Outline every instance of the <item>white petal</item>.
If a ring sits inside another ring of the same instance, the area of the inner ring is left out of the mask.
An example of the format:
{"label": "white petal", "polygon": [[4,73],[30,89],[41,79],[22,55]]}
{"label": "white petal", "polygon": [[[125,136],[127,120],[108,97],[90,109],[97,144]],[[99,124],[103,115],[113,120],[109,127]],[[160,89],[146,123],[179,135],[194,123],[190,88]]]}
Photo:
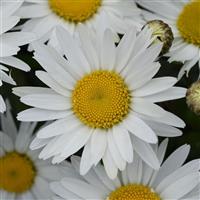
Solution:
{"label": "white petal", "polygon": [[165,137],[177,137],[182,135],[183,134],[181,130],[178,129],[168,125],[164,124],[151,121],[146,121],[147,124],[155,131],[158,136]]}
{"label": "white petal", "polygon": [[32,108],[21,112],[18,114],[17,119],[20,121],[45,121],[58,119],[66,117],[70,114],[69,113],[68,111],[57,111],[45,110],[36,108]]}
{"label": "white petal", "polygon": [[94,167],[94,170],[97,175],[104,185],[111,191],[115,190],[116,188],[116,187],[113,182],[107,175],[104,168],[101,164],[98,164],[98,165]]}
{"label": "white petal", "polygon": [[1,113],[5,112],[6,108],[5,102],[4,101],[1,95],[0,96],[0,113]]}
{"label": "white petal", "polygon": [[139,138],[149,143],[157,143],[158,141],[158,139],[156,135],[150,127],[142,120],[136,116],[135,117],[134,113],[130,113],[132,114],[129,114],[128,118],[124,120],[123,124],[129,132],[133,134]]}
{"label": "white petal", "polygon": [[79,121],[75,119],[75,118],[70,115],[66,118],[62,119],[60,119],[43,128],[38,131],[37,136],[39,138],[47,138],[57,136],[65,133],[80,125]]}
{"label": "white petal", "polygon": [[108,148],[107,149],[103,158],[103,162],[106,172],[110,179],[112,179],[116,178],[118,170],[115,164],[114,165],[114,161],[112,157]]}
{"label": "white petal", "polygon": [[[15,143],[15,147],[17,151],[23,153],[27,151],[31,140],[32,139],[31,134],[32,136],[32,131],[28,131],[30,129],[31,129],[32,124],[30,123],[21,123],[24,124],[26,126],[27,126],[28,130],[27,131],[21,131],[18,133]],[[34,125],[33,123],[34,127],[36,126],[35,122]]]}
{"label": "white petal", "polygon": [[60,27],[58,27],[57,30],[57,36],[61,46],[65,54],[65,55],[69,61],[74,67],[74,68],[79,75],[82,75],[90,72],[90,67],[88,62],[85,57],[83,53],[80,49],[75,41],[72,37],[67,31]]}
{"label": "white petal", "polygon": [[[36,76],[44,83],[51,88],[56,92],[63,96],[69,97],[71,96],[71,92],[68,91],[70,90],[68,90],[61,85],[52,78],[51,77],[49,74],[43,71],[36,71]],[[70,84],[69,80],[67,84],[68,88],[70,88]],[[72,85],[71,88],[74,88]]]}
{"label": "white petal", "polygon": [[91,159],[91,144],[90,139],[86,144],[83,151],[81,158],[80,167],[80,173],[81,175],[85,175],[90,169],[92,167],[93,163]]}
{"label": "white petal", "polygon": [[39,87],[28,87],[25,86],[21,87],[17,87],[13,88],[13,93],[18,96],[21,97],[32,94],[56,94],[54,91],[49,88]]}
{"label": "white petal", "polygon": [[177,87],[173,87],[169,89],[162,92],[157,93],[152,95],[146,96],[145,99],[153,102],[161,102],[170,100],[179,99],[185,97],[186,93],[186,89],[185,88]]}
{"label": "white petal", "polygon": [[52,194],[53,194],[49,187],[48,181],[38,176],[37,178],[36,176],[35,184],[33,190],[34,195],[39,199],[46,199],[51,198]]}
{"label": "white petal", "polygon": [[114,139],[118,149],[122,157],[125,161],[129,162],[129,163],[133,161],[133,149],[129,133],[128,132],[126,129],[119,126],[115,127],[113,127],[113,132],[112,130],[113,134],[112,132],[113,136],[113,140]]}
{"label": "white petal", "polygon": [[132,108],[135,112],[143,114],[151,117],[155,117],[157,118],[161,117],[165,115],[165,110],[159,106],[143,98],[133,98],[132,107]]}
{"label": "white petal", "polygon": [[[47,46],[36,43],[34,43],[34,48],[36,52],[34,55],[34,57],[49,74],[51,77],[61,85],[66,88],[68,88],[68,83],[69,85],[69,90],[75,82],[74,78],[63,68],[64,63],[67,67],[69,64],[64,60],[63,62],[63,58],[61,56],[56,60],[55,58],[51,58],[53,57],[53,53],[51,52],[50,51],[49,47]],[[59,60],[60,62],[56,61]]]}
{"label": "white petal", "polygon": [[96,187],[93,186],[83,181],[77,179],[71,178],[63,178],[61,182],[64,187],[78,196],[85,199],[100,199],[104,197],[104,194],[101,194]]}
{"label": "white petal", "polygon": [[169,175],[163,179],[155,189],[156,189],[156,191],[160,193],[165,190],[165,188],[169,186],[172,183],[180,179],[185,176],[199,171],[200,166],[199,165],[200,160],[194,160],[186,164]]}
{"label": "white petal", "polygon": [[109,149],[113,159],[116,165],[121,171],[125,169],[126,165],[126,162],[122,157],[114,140],[112,132],[111,131],[107,133],[108,143],[108,147]]}
{"label": "white petal", "polygon": [[60,180],[62,177],[58,166],[49,166],[45,165],[47,166],[41,166],[38,172],[41,176],[42,177],[46,179],[51,181],[56,180]]}
{"label": "white petal", "polygon": [[10,32],[8,33],[7,33],[1,36],[2,37],[1,39],[6,43],[10,44],[14,46],[21,46],[29,43],[35,40],[36,38],[34,34],[33,33],[25,32]]}
{"label": "white petal", "polygon": [[14,145],[12,139],[6,134],[0,131],[0,146],[4,148],[4,150],[8,152],[13,150],[14,149]]}
{"label": "white petal", "polygon": [[17,12],[16,14],[22,18],[30,18],[39,17],[43,17],[49,14],[50,12],[50,8],[49,10],[46,4],[33,4],[35,5],[30,5],[21,7]]}
{"label": "white petal", "polygon": [[180,147],[169,156],[162,165],[160,169],[157,174],[157,176],[153,183],[153,186],[155,186],[159,183],[167,176],[180,167],[185,161],[188,155],[190,150],[190,146],[188,145],[184,145]]}
{"label": "white petal", "polygon": [[116,49],[113,39],[113,35],[111,31],[112,30],[107,29],[104,33],[102,44],[101,51],[101,67],[102,69],[113,70],[115,62],[116,53]]}
{"label": "white petal", "polygon": [[133,137],[132,141],[133,143],[133,147],[134,149],[140,156],[144,161],[145,162],[150,166],[155,169],[159,169],[160,168],[160,164],[156,155],[152,148],[149,144],[144,142],[136,137]]}
{"label": "white petal", "polygon": [[28,105],[38,108],[50,110],[66,110],[70,108],[71,108],[71,103],[69,99],[69,98],[61,96],[62,95],[52,94],[32,94],[25,96],[21,97],[20,101]]}
{"label": "white petal", "polygon": [[126,169],[129,182],[130,183],[141,183],[141,178],[143,174],[143,166],[142,161],[137,154],[136,152],[134,159],[134,162],[130,163],[131,164],[128,164]]}
{"label": "white petal", "polygon": [[161,194],[160,193],[161,198],[168,199],[172,198],[179,199],[192,190],[199,182],[199,175],[198,173],[195,173],[187,175],[167,186]]}
{"label": "white petal", "polygon": [[[9,16],[8,18],[4,19],[2,18],[1,27],[0,34],[4,33],[5,32],[6,32],[12,28],[19,22],[20,18],[16,16]],[[5,23],[2,24],[3,21]]]}
{"label": "white petal", "polygon": [[0,58],[0,62],[1,62],[7,65],[14,67],[18,69],[20,69],[24,71],[29,71],[30,69],[30,67],[25,63],[17,58],[16,58],[12,56],[13,57],[10,57]]}
{"label": "white petal", "polygon": [[83,47],[84,53],[85,53],[88,60],[93,69],[99,69],[99,60],[96,49],[95,48],[90,37],[88,29],[86,29],[84,25],[79,25],[78,28],[79,36],[81,40]]}
{"label": "white petal", "polygon": [[[132,50],[133,50],[136,37],[136,32],[135,28],[132,28],[132,29],[126,32],[118,45],[116,49],[116,62],[115,67],[116,71],[121,72],[121,70],[125,67],[127,63],[130,58]],[[125,54],[123,53],[126,52]]]}
{"label": "white petal", "polygon": [[92,130],[87,127],[83,126],[76,134],[74,132],[74,136],[71,141],[68,141],[65,148],[63,150],[61,154],[61,157],[66,157],[66,158],[71,155],[73,154],[83,147],[87,142],[90,138],[92,134],[93,130]]}
{"label": "white petal", "polygon": [[148,10],[149,10],[167,18],[174,19],[177,17],[179,10],[174,6],[173,5],[171,2],[164,1],[158,2],[142,0],[138,0],[137,2],[142,6]]}
{"label": "white petal", "polygon": [[173,86],[177,81],[177,79],[172,77],[163,77],[161,78],[155,78],[150,81],[145,85],[143,87],[139,88],[138,89],[134,91],[134,95],[138,97],[140,97],[154,94],[160,92],[164,90],[166,90]]}
{"label": "white petal", "polygon": [[77,198],[81,199],[81,197],[79,197],[65,188],[64,187],[60,182],[52,182],[51,184],[50,182],[50,187],[53,192],[63,198],[66,199],[70,198],[71,199],[79,199]]}
{"label": "white petal", "polygon": [[104,155],[107,147],[107,134],[109,134],[105,131],[102,131],[98,129],[95,129],[93,133],[92,132],[91,141],[91,156],[92,156],[91,158],[93,161],[95,165],[99,162]]}

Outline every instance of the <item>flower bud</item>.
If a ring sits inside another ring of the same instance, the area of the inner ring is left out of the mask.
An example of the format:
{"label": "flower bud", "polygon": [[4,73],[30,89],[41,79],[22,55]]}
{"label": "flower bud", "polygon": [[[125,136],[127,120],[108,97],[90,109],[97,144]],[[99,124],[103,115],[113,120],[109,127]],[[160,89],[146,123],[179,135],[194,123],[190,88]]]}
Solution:
{"label": "flower bud", "polygon": [[195,114],[200,115],[200,80],[192,84],[192,86],[187,90],[186,99],[188,107],[192,110]]}
{"label": "flower bud", "polygon": [[160,20],[151,20],[153,21],[148,21],[146,25],[144,26],[148,26],[153,31],[152,36],[153,37],[155,38],[153,42],[155,43],[160,42],[164,43],[163,44],[163,47],[161,52],[161,56],[162,55],[166,53],[167,53],[172,45],[173,39],[174,39],[172,31],[168,24],[167,24]]}

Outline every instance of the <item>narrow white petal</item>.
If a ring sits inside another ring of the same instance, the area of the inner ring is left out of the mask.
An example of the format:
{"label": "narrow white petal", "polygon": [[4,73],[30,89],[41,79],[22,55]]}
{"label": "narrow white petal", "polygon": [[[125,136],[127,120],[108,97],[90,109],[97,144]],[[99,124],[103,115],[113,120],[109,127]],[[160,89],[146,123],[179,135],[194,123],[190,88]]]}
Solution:
{"label": "narrow white petal", "polygon": [[114,68],[116,53],[116,49],[113,39],[113,35],[111,31],[112,30],[107,29],[104,33],[102,44],[101,51],[101,67],[102,69],[106,69],[113,70]]}
{"label": "narrow white petal", "polygon": [[93,168],[95,172],[104,185],[111,191],[115,190],[116,188],[116,187],[111,179],[108,177],[104,168],[101,164],[99,164]]}
{"label": "narrow white petal", "polygon": [[112,132],[110,132],[112,131],[108,132],[107,136],[108,140],[108,147],[112,156],[113,159],[116,165],[121,171],[125,169],[126,165],[126,162],[122,157],[114,140]]}
{"label": "narrow white petal", "polygon": [[91,159],[91,142],[89,139],[85,146],[81,157],[80,168],[80,173],[81,175],[85,175],[90,169],[92,167],[93,163]]}
{"label": "narrow white petal", "polygon": [[113,127],[113,132],[112,130],[113,134],[112,132],[113,136],[113,140],[114,139],[118,149],[122,157],[125,161],[129,162],[129,163],[133,161],[133,149],[129,133],[128,132],[126,129],[119,126],[115,127]]}
{"label": "narrow white petal", "polygon": [[127,130],[134,135],[143,140],[149,143],[157,143],[158,141],[158,139],[156,135],[152,129],[142,120],[135,115],[133,114],[135,113],[130,113],[127,119],[125,119],[123,123]]}
{"label": "narrow white petal", "polygon": [[50,187],[53,192],[63,198],[66,199],[70,198],[71,199],[79,199],[81,200],[81,197],[78,196],[72,192],[71,192],[65,188],[64,187],[60,182],[52,182],[51,184],[50,182]]}
{"label": "narrow white petal", "polygon": [[149,101],[142,98],[133,98],[132,107],[132,109],[136,112],[152,117],[156,117],[158,118],[165,115],[165,110],[159,106]]}
{"label": "narrow white petal", "polygon": [[0,146],[4,148],[4,150],[8,152],[13,150],[14,149],[14,145],[12,139],[6,134],[0,131]]}
{"label": "narrow white petal", "polygon": [[17,119],[20,121],[45,121],[58,119],[66,117],[70,114],[69,113],[68,111],[57,111],[47,110],[35,108],[31,108],[21,112],[18,114]]}
{"label": "narrow white petal", "polygon": [[54,91],[49,88],[39,87],[28,87],[25,86],[21,87],[17,87],[13,88],[13,91],[12,92],[16,95],[20,97],[21,97],[32,94],[56,94]]}
{"label": "narrow white petal", "polygon": [[[36,76],[44,83],[51,88],[56,92],[63,96],[69,97],[71,96],[71,92],[65,88],[57,82],[52,78],[51,77],[47,72],[41,71],[36,71]],[[66,80],[67,87],[73,89],[74,87],[75,86],[71,84],[71,88],[70,86],[70,82]]]}
{"label": "narrow white petal", "polygon": [[167,186],[161,194],[160,193],[161,198],[167,199],[176,198],[174,199],[179,199],[192,190],[199,182],[199,173],[193,173],[188,175],[187,175]]}
{"label": "narrow white petal", "polygon": [[80,125],[79,121],[75,119],[75,118],[70,115],[66,118],[62,119],[60,119],[43,128],[38,131],[37,136],[37,137],[42,139],[43,138],[47,138],[57,136],[65,133],[71,130],[76,127],[80,126]]}
{"label": "narrow white petal", "polygon": [[92,132],[91,141],[91,156],[92,156],[91,158],[93,161],[95,165],[99,162],[104,155],[107,147],[107,134],[109,134],[105,131],[102,131],[98,129],[95,129],[93,133]]}
{"label": "narrow white petal", "polygon": [[14,67],[18,69],[20,69],[24,71],[29,71],[30,69],[30,67],[24,62],[13,56],[8,57],[0,58],[0,62],[1,62],[7,65]]}
{"label": "narrow white petal", "polygon": [[[63,50],[65,54],[65,55],[69,61],[75,68],[74,68],[78,74],[83,75],[83,74],[91,72],[89,64],[83,53],[76,42],[75,41],[72,37],[67,31],[60,27],[58,27],[57,30],[57,37]],[[81,71],[81,74],[80,73]]]}
{"label": "narrow white petal", "polygon": [[117,175],[118,171],[118,170],[115,164],[114,165],[114,161],[112,157],[108,148],[107,149],[103,158],[103,162],[106,172],[110,179],[115,179]]}
{"label": "narrow white petal", "polygon": [[180,147],[169,156],[162,165],[159,171],[158,170],[157,176],[153,183],[153,187],[154,186],[158,185],[163,179],[181,166],[185,161],[188,155],[190,150],[190,146],[188,145],[184,145]]}
{"label": "narrow white petal", "polygon": [[71,103],[69,98],[61,96],[62,95],[52,94],[32,94],[28,95],[21,97],[20,101],[30,106],[32,106],[38,108],[50,110],[66,110],[70,108],[71,108]]}
{"label": "narrow white petal", "polygon": [[133,146],[134,149],[144,161],[145,162],[150,166],[155,169],[159,169],[160,167],[160,162],[159,162],[157,157],[151,146],[147,143],[144,142],[136,137],[134,137],[132,138]]}
{"label": "narrow white petal", "polygon": [[74,133],[74,137],[70,140],[72,141],[67,141],[66,147],[63,150],[61,154],[61,157],[65,157],[66,158],[71,155],[73,154],[83,147],[87,142],[90,138],[92,134],[93,130],[92,130],[87,127],[84,126],[80,128],[79,132],[75,133],[77,134]]}
{"label": "narrow white petal", "polygon": [[141,97],[151,95],[168,89],[174,85],[177,81],[177,79],[172,77],[163,77],[161,78],[155,78],[150,81],[145,85],[143,87],[139,88],[138,89],[134,91],[134,95],[138,97]]}
{"label": "narrow white petal", "polygon": [[78,196],[85,199],[100,199],[104,197],[104,194],[101,194],[97,188],[83,181],[77,179],[71,178],[63,178],[61,182],[64,187]]}
{"label": "narrow white petal", "polygon": [[4,101],[1,95],[0,96],[0,113],[1,113],[5,112],[6,108],[5,102]]}

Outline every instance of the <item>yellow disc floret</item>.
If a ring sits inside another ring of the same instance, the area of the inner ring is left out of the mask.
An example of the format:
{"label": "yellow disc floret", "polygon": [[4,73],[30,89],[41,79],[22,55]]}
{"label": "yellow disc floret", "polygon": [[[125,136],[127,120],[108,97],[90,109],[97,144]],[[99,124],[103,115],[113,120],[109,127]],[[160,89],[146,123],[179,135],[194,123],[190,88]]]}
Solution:
{"label": "yellow disc floret", "polygon": [[73,92],[72,98],[73,110],[76,116],[85,124],[89,126],[94,128],[98,128],[107,129],[120,122],[125,118],[129,111],[130,97],[129,91],[121,76],[114,72],[101,70],[90,73],[77,82],[76,86]]}
{"label": "yellow disc floret", "polygon": [[153,192],[149,187],[141,185],[133,184],[128,184],[130,185],[123,186],[117,189],[111,193],[110,194],[107,198],[106,200],[161,200],[157,193]]}
{"label": "yellow disc floret", "polygon": [[0,159],[0,189],[2,189],[8,192],[17,193],[22,193],[28,191],[32,186],[34,182],[36,174],[36,170],[35,167],[29,157],[24,154],[22,154],[15,152],[9,152],[11,153],[7,153],[2,157]]}
{"label": "yellow disc floret", "polygon": [[98,10],[101,5],[101,0],[49,0],[49,6],[52,11],[57,15],[67,21],[75,23],[83,22],[93,17],[98,11]]}
{"label": "yellow disc floret", "polygon": [[180,33],[180,34],[186,42],[191,43],[195,45],[200,47],[200,0],[194,0],[185,5],[185,6],[179,16],[177,22],[177,27]]}

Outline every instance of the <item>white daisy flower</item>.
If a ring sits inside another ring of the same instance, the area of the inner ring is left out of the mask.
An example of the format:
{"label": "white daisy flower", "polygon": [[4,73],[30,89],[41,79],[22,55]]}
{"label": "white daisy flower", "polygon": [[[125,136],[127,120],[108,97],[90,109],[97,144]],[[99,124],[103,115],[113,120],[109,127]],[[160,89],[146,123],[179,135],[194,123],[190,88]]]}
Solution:
{"label": "white daisy flower", "polygon": [[174,0],[163,1],[145,0],[137,0],[138,4],[139,4],[150,11],[144,11],[143,13],[146,20],[150,20],[159,19],[167,23],[172,29],[174,36],[174,41],[169,53],[165,54],[170,57],[169,60],[170,62],[175,61],[179,61],[184,63],[184,64],[179,73],[178,78],[179,80],[183,76],[185,72],[189,73],[190,69],[196,64],[198,63],[200,69],[200,22],[199,18],[200,10],[200,0],[184,0],[180,1]]}
{"label": "white daisy flower", "polygon": [[[0,25],[0,86],[2,85],[2,81],[12,84],[16,84],[15,83],[11,76],[5,72],[9,70],[4,66],[2,64],[8,65],[22,70],[27,71],[30,69],[28,65],[23,62],[12,55],[16,55],[19,50],[19,46],[21,46],[30,42],[34,40],[35,38],[32,33],[22,32],[15,32],[17,31],[7,33],[7,31],[11,30],[20,20],[20,19],[16,13],[19,8],[22,4],[23,1],[20,0],[10,1],[1,0],[0,3],[1,16]],[[6,107],[2,97],[0,94],[0,111],[1,113],[5,111]]]}
{"label": "white daisy flower", "polygon": [[13,200],[17,199],[22,200],[34,200],[49,199],[53,194],[49,187],[49,182],[54,181],[60,180],[61,176],[58,166],[52,166],[50,161],[38,160],[38,151],[31,151],[29,148],[29,144],[33,137],[33,132],[37,123],[21,123],[18,131],[11,114],[9,110],[5,115],[1,115],[0,147],[0,198],[3,200]]}
{"label": "white daisy flower", "polygon": [[63,167],[63,171],[65,170],[66,175],[60,182],[53,182],[49,185],[56,195],[54,199],[62,199],[69,200],[67,199],[86,200],[92,199],[99,200],[165,200],[198,200],[200,195],[200,176],[199,172],[200,166],[200,159],[191,161],[183,165],[188,155],[190,149],[189,145],[183,145],[175,151],[164,161],[163,160],[167,145],[167,140],[164,140],[159,147],[155,146],[155,151],[159,159],[159,162],[162,163],[161,168],[157,171],[152,169],[141,160],[137,154],[135,154],[135,161],[127,166],[125,170],[121,172],[114,180],[109,179],[102,165],[100,164],[90,170],[86,175],[82,177],[78,174],[78,170],[80,163],[80,158],[75,156],[71,157],[71,163],[66,163]]}
{"label": "white daisy flower", "polygon": [[22,18],[26,18],[30,19],[23,26],[22,30],[26,31],[30,31],[36,34],[41,41],[44,42],[49,41],[49,43],[55,47],[59,47],[56,37],[55,31],[55,27],[59,25],[66,29],[72,35],[77,35],[78,28],[79,24],[83,24],[91,29],[96,34],[103,32],[106,28],[111,28],[115,37],[118,38],[117,33],[125,33],[125,31],[129,30],[132,25],[140,29],[142,20],[140,16],[141,11],[137,7],[134,1],[124,0],[69,0],[25,0],[24,4],[18,13]]}
{"label": "white daisy flower", "polygon": [[[56,121],[39,131],[30,148],[35,149],[43,147],[39,157],[45,159],[53,156],[53,163],[59,163],[85,146],[82,157],[81,168],[81,174],[85,174],[92,166],[97,164],[102,158],[105,166],[114,160],[112,170],[106,170],[111,178],[116,177],[118,169],[122,170],[126,167],[126,162],[132,162],[133,158],[133,149],[153,168],[159,168],[159,163],[150,145],[158,141],[157,135],[164,136],[178,136],[183,133],[174,127],[184,127],[184,122],[173,114],[164,110],[154,103],[184,97],[186,92],[185,88],[173,87],[178,79],[172,77],[152,78],[158,71],[161,65],[156,61],[163,45],[157,44],[150,46],[152,42],[150,30],[144,29],[140,34],[136,35],[135,28],[125,35],[118,46],[116,48],[112,38],[112,34],[110,30],[105,31],[102,39],[97,40],[93,43],[90,39],[90,35],[87,29],[82,26],[79,27],[81,45],[75,40],[62,28],[58,28],[57,34],[63,51],[67,59],[59,55],[52,47],[44,45],[35,45],[35,52],[34,57],[46,71],[37,71],[36,76],[51,88],[27,87],[22,87],[14,88],[14,93],[21,97],[21,102],[34,107],[18,114],[18,119],[24,121],[37,121],[56,120]],[[133,143],[131,141],[130,136],[134,138]]]}

